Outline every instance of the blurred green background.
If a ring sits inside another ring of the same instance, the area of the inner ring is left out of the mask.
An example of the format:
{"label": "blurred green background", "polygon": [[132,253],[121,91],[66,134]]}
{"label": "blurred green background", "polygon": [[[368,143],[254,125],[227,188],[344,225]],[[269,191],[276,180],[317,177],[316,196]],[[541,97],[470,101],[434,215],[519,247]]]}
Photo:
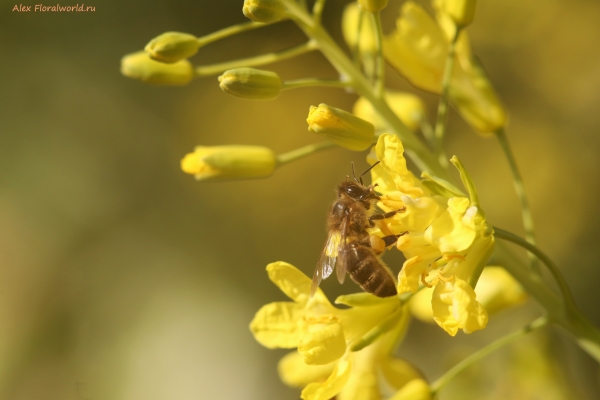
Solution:
{"label": "blurred green background", "polygon": [[[285,298],[266,277],[265,264],[279,259],[292,263],[310,276],[325,239],[325,215],[334,195],[334,188],[350,171],[350,160],[365,168],[365,155],[336,149],[287,165],[265,180],[202,184],[179,171],[179,160],[196,145],[254,144],[267,146],[280,153],[320,140],[307,130],[305,120],[309,106],[323,102],[349,111],[357,97],[336,89],[302,89],[286,92],[273,102],[252,102],[229,97],[218,88],[216,77],[196,81],[185,87],[155,87],[122,77],[119,72],[120,57],[140,49],[155,36],[169,29],[201,35],[246,20],[241,12],[242,1],[96,1],[96,13],[12,13],[13,4],[2,0],[0,14],[0,93],[0,399],[14,400],[297,399],[300,393],[279,383],[275,363],[286,351],[269,351],[255,342],[247,326],[262,304]],[[583,312],[600,326],[598,249],[600,178],[600,50],[600,3],[596,0],[508,1],[479,3],[470,33],[473,45],[510,113],[509,134],[531,199],[540,245],[561,267]],[[598,365],[557,329],[547,329],[498,352],[464,373],[443,391],[440,399],[600,399]],[[507,165],[495,140],[480,138],[453,113],[447,143],[448,154],[459,154],[479,189],[481,202],[493,224],[522,234],[519,209]],[[431,381],[475,349],[523,325],[540,313],[533,302],[492,318],[486,331],[451,338],[437,327],[414,322],[398,354],[417,364]],[[204,47],[192,62],[206,64],[282,49],[305,41],[304,36],[290,21]],[[315,76],[335,78],[336,73],[317,52],[267,67],[286,79]],[[324,22],[341,42],[339,15],[347,1],[329,0],[325,9]],[[329,279],[323,285],[330,298],[358,290],[351,281],[341,287]],[[385,31],[392,29],[401,2],[391,0],[385,15]],[[389,68],[388,84],[397,90],[416,91]],[[396,273],[403,259],[390,253],[385,259]],[[426,94],[431,117],[437,100]]]}

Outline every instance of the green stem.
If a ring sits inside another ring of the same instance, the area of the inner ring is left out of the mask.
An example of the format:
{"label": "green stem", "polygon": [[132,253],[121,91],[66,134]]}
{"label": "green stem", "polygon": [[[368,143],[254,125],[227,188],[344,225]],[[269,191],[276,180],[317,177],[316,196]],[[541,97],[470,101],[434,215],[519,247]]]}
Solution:
{"label": "green stem", "polygon": [[325,3],[325,0],[316,0],[313,6],[312,13],[313,13],[313,17],[316,23],[320,23]]}
{"label": "green stem", "polygon": [[539,275],[526,266],[500,243],[496,243],[498,261],[524,288],[529,294],[535,298],[548,315],[549,319],[554,323],[560,326],[573,336],[577,344],[600,364],[600,330],[591,324],[581,312],[576,308],[567,308],[566,303],[560,300],[554,291],[553,291],[544,283]]}
{"label": "green stem", "polygon": [[284,81],[282,85],[282,90],[293,89],[303,87],[311,87],[318,86],[325,87],[346,88],[350,86],[348,82],[344,82],[339,80],[331,80],[312,78],[303,79],[293,80]]}
{"label": "green stem", "polygon": [[434,131],[434,151],[439,161],[443,166],[447,166],[447,160],[443,152],[443,141],[445,134],[446,123],[448,108],[448,95],[452,74],[455,57],[455,51],[456,43],[460,33],[460,28],[457,26],[454,36],[450,42],[446,59],[442,81],[442,91],[440,100],[438,106],[438,110],[435,128]]}
{"label": "green stem", "polygon": [[199,37],[198,40],[202,45],[205,45],[222,39],[230,36],[251,30],[267,26],[271,24],[253,22],[251,21],[238,24],[216,31],[202,37]]}
{"label": "green stem", "polygon": [[566,281],[562,275],[558,267],[554,264],[550,258],[536,247],[520,237],[502,229],[494,227],[494,235],[499,238],[509,241],[524,248],[536,256],[541,261],[545,264],[558,285],[565,303],[566,307],[573,310],[577,308],[576,304]]}
{"label": "green stem", "polygon": [[[509,164],[512,174],[515,191],[520,201],[523,225],[524,227],[526,240],[533,245],[535,245],[534,224],[530,206],[525,190],[522,178],[504,129],[501,129],[496,132],[496,136],[501,146],[505,156]],[[537,259],[532,253],[528,252],[531,267],[534,271],[539,272],[539,265]]]}
{"label": "green stem", "polygon": [[549,321],[546,315],[538,318],[519,330],[501,338],[484,347],[463,360],[449,370],[442,376],[439,378],[430,386],[432,395],[433,397],[444,386],[459,374],[469,367],[488,355],[500,348],[516,339],[526,335],[531,332],[547,325]]}
{"label": "green stem", "polygon": [[324,142],[308,145],[277,156],[278,166],[280,166],[315,153],[336,146],[333,142],[326,141]]}
{"label": "green stem", "polygon": [[383,36],[381,20],[379,11],[376,13],[370,13],[374,25],[377,51],[376,67],[375,71],[375,85],[374,83],[375,91],[374,93],[377,98],[383,99],[384,95],[385,83],[385,64],[383,56],[383,43],[382,36]]}
{"label": "green stem", "polygon": [[447,171],[439,165],[435,157],[419,140],[414,133],[404,126],[385,101],[376,96],[370,83],[341,49],[320,24],[315,24],[310,15],[308,14],[292,0],[282,0],[285,4],[290,15],[303,31],[313,40],[317,43],[318,47],[323,54],[337,70],[341,74],[345,76],[359,94],[369,100],[374,108],[385,122],[389,129],[401,139],[405,147],[407,155],[412,159],[420,170],[426,170],[439,177],[449,180]]}
{"label": "green stem", "polygon": [[365,13],[361,8],[359,12],[359,17],[357,25],[356,38],[356,42],[353,47],[353,61],[355,68],[360,69],[361,58],[360,49],[360,43],[361,33],[363,25],[363,18]]}
{"label": "green stem", "polygon": [[282,51],[257,56],[248,58],[235,60],[222,63],[196,67],[195,72],[195,77],[200,77],[209,76],[221,73],[230,69],[242,67],[253,67],[271,63],[288,59],[317,49],[318,47],[315,41],[309,40],[308,42]]}

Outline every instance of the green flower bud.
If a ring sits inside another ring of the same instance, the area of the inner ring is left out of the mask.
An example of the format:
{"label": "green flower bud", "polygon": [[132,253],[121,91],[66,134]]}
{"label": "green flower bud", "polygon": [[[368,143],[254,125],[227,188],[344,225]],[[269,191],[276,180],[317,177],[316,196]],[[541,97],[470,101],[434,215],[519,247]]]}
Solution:
{"label": "green flower bud", "polygon": [[282,86],[282,82],[278,75],[274,72],[261,70],[250,68],[238,68],[226,71],[222,75],[218,77],[219,84],[222,90],[234,96],[247,99],[260,100],[270,100],[275,98],[279,95]]}
{"label": "green flower bud", "polygon": [[192,65],[186,60],[182,60],[172,64],[167,64],[152,60],[145,51],[141,51],[124,56],[121,60],[121,73],[126,76],[148,83],[170,85],[186,85],[194,76],[194,70]]}
{"label": "green flower bud", "polygon": [[386,7],[388,3],[388,0],[358,0],[358,2],[362,9],[363,9],[369,12],[375,13],[380,11]]}
{"label": "green flower bud", "polygon": [[186,59],[196,54],[201,44],[197,38],[190,34],[175,32],[166,32],[153,39],[146,45],[145,50],[152,59],[165,63],[175,63],[181,60]]}
{"label": "green flower bud", "polygon": [[243,11],[245,16],[253,21],[261,23],[273,23],[283,18],[286,13],[285,7],[281,1],[282,0],[244,0]]}
{"label": "green flower bud", "polygon": [[464,27],[468,25],[472,22],[474,15],[476,0],[441,0],[441,10],[447,14],[455,23],[458,26]]}
{"label": "green flower bud", "polygon": [[375,130],[373,124],[342,110],[321,103],[318,107],[311,106],[307,120],[310,131],[320,134],[336,144],[353,151],[360,151],[365,150],[372,145],[374,138]]}
{"label": "green flower bud", "polygon": [[226,180],[260,178],[271,175],[277,164],[277,160],[276,156],[271,149],[259,146],[231,145],[222,146],[204,147],[200,146],[196,147],[193,153],[187,154],[181,161],[181,167],[184,172],[195,176],[196,180],[215,181],[221,181]]}

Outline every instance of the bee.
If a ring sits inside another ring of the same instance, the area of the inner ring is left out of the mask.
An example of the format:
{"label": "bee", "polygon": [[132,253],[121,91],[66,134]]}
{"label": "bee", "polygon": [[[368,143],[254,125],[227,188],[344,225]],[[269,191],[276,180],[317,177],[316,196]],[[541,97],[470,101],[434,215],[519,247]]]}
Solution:
{"label": "bee", "polygon": [[379,161],[362,173],[357,180],[354,171],[354,166],[352,162],[353,181],[347,175],[345,180],[337,186],[337,200],[333,203],[327,222],[328,237],[314,272],[311,288],[311,298],[322,280],[328,278],[335,267],[338,281],[343,284],[346,273],[364,290],[379,297],[389,297],[397,294],[396,283],[390,270],[378,256],[385,248],[396,242],[398,238],[408,232],[397,235],[391,235],[381,238],[369,235],[367,229],[376,225],[375,221],[385,219],[405,210],[404,208],[382,214],[373,214],[372,209],[376,201],[381,199],[373,190],[378,184],[366,186],[363,184],[362,177],[380,162]]}

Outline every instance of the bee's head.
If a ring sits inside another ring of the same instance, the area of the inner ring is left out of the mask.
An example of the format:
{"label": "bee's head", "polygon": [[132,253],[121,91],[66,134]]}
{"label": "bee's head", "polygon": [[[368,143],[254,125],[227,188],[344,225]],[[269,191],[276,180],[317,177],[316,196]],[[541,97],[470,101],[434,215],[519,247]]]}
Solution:
{"label": "bee's head", "polygon": [[370,204],[372,200],[378,200],[379,196],[373,190],[374,186],[372,185],[366,187],[359,183],[348,180],[346,180],[339,185],[338,190],[338,197],[347,196],[353,200],[363,202],[367,204]]}

